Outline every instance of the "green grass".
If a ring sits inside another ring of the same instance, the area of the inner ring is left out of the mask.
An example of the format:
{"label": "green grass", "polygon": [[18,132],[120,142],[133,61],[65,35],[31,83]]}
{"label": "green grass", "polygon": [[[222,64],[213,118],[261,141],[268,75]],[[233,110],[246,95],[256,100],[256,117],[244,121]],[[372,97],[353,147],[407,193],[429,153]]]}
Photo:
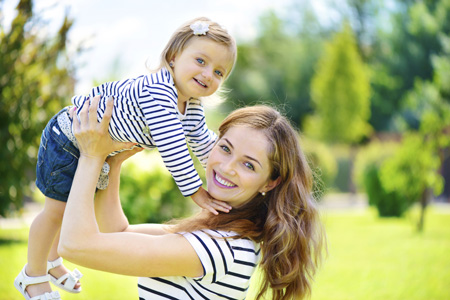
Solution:
{"label": "green grass", "polygon": [[[324,212],[323,219],[327,230],[329,254],[318,273],[313,288],[312,300],[320,300],[324,299],[343,300],[445,300],[450,299],[450,213],[431,208],[427,213],[424,233],[419,234],[415,230],[416,211],[401,219],[379,219],[373,210],[358,213],[352,212]],[[13,280],[25,263],[27,248],[26,242],[28,229],[0,230],[0,293],[1,300],[21,299],[20,295],[13,287]],[[79,296],[60,291],[64,300],[77,299],[137,299],[136,278],[109,274],[76,266],[85,276],[82,280],[83,291]],[[248,299],[252,299],[254,294],[251,289]],[[69,268],[76,267],[70,263],[66,263]]]}
{"label": "green grass", "polygon": [[[75,265],[65,261],[65,264],[69,269],[78,268],[85,276],[81,279],[83,290],[80,294],[71,294],[59,289],[62,299],[67,300],[94,300],[92,299],[101,300],[106,299],[110,300],[121,299],[138,299],[137,286],[137,278],[106,273],[89,269]],[[27,252],[27,246],[28,228],[10,230],[4,230],[0,229],[0,300],[15,300],[24,299],[18,291],[13,286],[14,279],[23,267],[26,262]]]}
{"label": "green grass", "polygon": [[[371,210],[361,213],[324,213],[323,218],[326,228],[328,239],[328,256],[319,270],[313,286],[312,300],[450,300],[450,211],[440,212],[435,209],[431,209],[427,212],[424,232],[420,234],[415,231],[415,223],[417,219],[416,211],[401,219],[390,218],[386,219],[379,219],[375,212]],[[247,299],[254,299],[252,291]]]}

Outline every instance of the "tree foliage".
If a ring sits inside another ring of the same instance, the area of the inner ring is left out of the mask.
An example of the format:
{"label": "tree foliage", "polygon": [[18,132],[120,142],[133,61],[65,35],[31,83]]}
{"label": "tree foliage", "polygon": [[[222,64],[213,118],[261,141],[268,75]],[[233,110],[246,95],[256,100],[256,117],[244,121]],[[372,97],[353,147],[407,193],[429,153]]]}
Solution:
{"label": "tree foliage", "polygon": [[437,195],[442,190],[443,184],[442,177],[436,172],[440,165],[439,157],[434,155],[430,144],[425,141],[423,137],[417,134],[411,133],[404,138],[401,148],[391,157],[385,161],[381,169],[381,180],[385,189],[390,192],[398,192],[412,204],[418,201],[426,188],[431,188]]}
{"label": "tree foliage", "polygon": [[370,116],[370,84],[366,68],[360,57],[352,30],[347,23],[342,30],[326,46],[324,54],[318,62],[317,71],[312,81],[311,90],[315,111],[313,116],[307,120],[305,127],[306,132],[327,141],[334,142],[357,143],[363,138],[369,135],[371,130],[368,120]]}
{"label": "tree foliage", "polygon": [[[388,27],[379,32],[377,41],[373,45],[371,64],[374,76],[372,82],[373,89],[372,114],[371,123],[377,131],[386,130],[398,130],[393,122],[395,115],[401,113],[405,95],[414,88],[415,82],[419,79],[424,81],[433,80],[434,73],[433,56],[442,52],[444,46],[440,40],[442,34],[447,35],[450,30],[450,2],[445,0],[437,1],[395,1],[395,10],[391,13]],[[407,120],[408,115],[404,115],[407,121],[412,121],[411,125],[419,125],[413,120]]]}
{"label": "tree foliage", "polygon": [[66,16],[55,36],[45,36],[46,29],[39,17],[33,15],[33,4],[31,0],[21,0],[16,7],[17,16],[13,19],[8,29],[0,27],[0,141],[1,145],[0,152],[2,181],[0,185],[0,215],[5,216],[11,211],[19,209],[23,204],[23,197],[29,194],[31,183],[35,177],[35,166],[40,134],[51,115],[63,107],[63,103],[73,94],[74,83],[73,76],[73,68],[66,55],[66,47],[67,35],[72,25],[72,20]]}
{"label": "tree foliage", "polygon": [[295,17],[301,22],[293,24],[291,19],[283,19],[273,12],[268,12],[260,18],[260,32],[258,38],[249,42],[239,43],[238,48],[238,59],[235,69],[225,84],[230,91],[226,105],[229,110],[258,102],[270,102],[285,110],[286,115],[290,118],[293,123],[300,127],[306,115],[311,112],[309,86],[314,71],[314,67],[322,49],[323,37],[317,19],[306,4],[300,8],[295,6],[292,10],[302,15]]}
{"label": "tree foliage", "polygon": [[[425,82],[418,80],[415,84],[415,88],[405,96],[407,106],[411,108],[420,124],[418,130],[410,130],[403,141],[400,150],[392,157],[386,161],[381,170],[381,181],[386,190],[399,192],[412,203],[420,202],[422,210],[418,226],[419,230],[423,230],[425,210],[430,201],[431,193],[438,195],[442,192],[444,181],[440,173],[440,169],[446,157],[446,149],[450,149],[450,103],[447,92],[448,82],[441,80],[450,74],[450,52],[444,47],[442,53],[434,56],[434,64],[440,64],[435,67],[434,80]],[[447,41],[448,37],[442,38],[443,42]]]}

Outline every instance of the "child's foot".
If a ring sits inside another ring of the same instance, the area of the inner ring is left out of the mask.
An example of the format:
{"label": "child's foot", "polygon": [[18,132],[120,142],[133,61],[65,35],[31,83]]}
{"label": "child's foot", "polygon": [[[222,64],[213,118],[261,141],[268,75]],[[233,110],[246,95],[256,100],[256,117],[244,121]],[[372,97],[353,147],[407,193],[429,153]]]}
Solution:
{"label": "child's foot", "polygon": [[81,285],[79,281],[83,275],[76,269],[70,272],[63,264],[63,259],[60,257],[55,260],[47,262],[47,269],[50,276],[50,281],[56,286],[68,292],[73,293],[77,293],[81,292]]}
{"label": "child's foot", "polygon": [[50,299],[61,300],[60,296],[58,291],[52,291],[49,282],[49,274],[32,276],[27,275],[26,268],[28,266],[25,266],[14,280],[14,285],[17,290],[27,299]]}
{"label": "child's foot", "polygon": [[[70,272],[64,265],[59,265],[49,270],[49,274],[55,278],[58,279]],[[77,281],[74,287],[74,289],[78,289],[81,287],[81,283],[78,281]],[[63,281],[60,283],[63,284],[65,283],[67,279]]]}
{"label": "child's foot", "polygon": [[43,295],[45,293],[51,293],[52,291],[51,287],[48,281],[43,283],[33,284],[26,287],[26,290],[31,299],[32,298],[39,295]]}

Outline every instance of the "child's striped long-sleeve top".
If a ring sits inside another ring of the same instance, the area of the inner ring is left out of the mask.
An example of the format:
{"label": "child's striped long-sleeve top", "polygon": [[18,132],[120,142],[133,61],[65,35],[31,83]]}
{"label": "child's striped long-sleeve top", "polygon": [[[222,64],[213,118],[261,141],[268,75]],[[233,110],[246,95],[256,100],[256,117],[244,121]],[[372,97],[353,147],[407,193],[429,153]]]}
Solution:
{"label": "child's striped long-sleeve top", "polygon": [[[125,142],[135,142],[145,148],[153,149],[157,147],[165,165],[173,177],[183,196],[187,197],[195,193],[202,184],[200,177],[195,169],[193,161],[189,152],[188,145],[205,168],[209,153],[217,139],[217,135],[206,126],[204,110],[200,100],[192,99],[187,102],[185,113],[180,113],[177,106],[178,95],[171,74],[164,68],[159,71],[148,75],[144,75],[134,78],[105,83],[92,89],[90,96],[102,95],[97,115],[99,120],[103,117],[108,97],[114,97],[114,109],[109,128],[109,133],[114,140]],[[80,108],[89,97],[81,96],[74,96],[71,102],[76,106]]]}

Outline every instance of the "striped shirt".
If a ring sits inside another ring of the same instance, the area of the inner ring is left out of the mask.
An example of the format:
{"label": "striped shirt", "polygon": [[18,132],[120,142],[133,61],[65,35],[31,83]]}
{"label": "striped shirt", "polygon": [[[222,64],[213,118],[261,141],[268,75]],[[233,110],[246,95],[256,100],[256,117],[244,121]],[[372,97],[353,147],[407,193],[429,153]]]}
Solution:
{"label": "striped shirt", "polygon": [[[190,242],[199,257],[204,269],[204,276],[197,278],[192,278],[180,276],[147,278],[139,278],[138,285],[139,299],[165,299],[183,300],[186,299],[192,300],[201,299],[245,299],[250,283],[250,278],[254,271],[260,258],[260,245],[246,238],[232,239],[233,233],[221,231],[203,230],[189,233],[183,233],[184,237]],[[229,237],[224,239],[221,237]]]}
{"label": "striped shirt", "polygon": [[[200,100],[192,99],[187,102],[185,114],[180,113],[177,106],[178,96],[171,74],[164,68],[159,71],[148,75],[144,75],[134,78],[105,83],[92,89],[90,96],[102,94],[97,115],[99,120],[103,117],[108,97],[114,96],[114,109],[109,128],[109,133],[114,140],[125,142],[134,142],[145,148],[152,149],[156,147],[160,154],[166,167],[170,172],[181,192],[186,197],[195,193],[202,184],[191,157],[188,146],[205,168],[209,153],[217,139],[217,135],[212,131],[208,129],[205,120],[204,110]],[[78,108],[82,106],[89,96],[73,96],[72,103]]]}

